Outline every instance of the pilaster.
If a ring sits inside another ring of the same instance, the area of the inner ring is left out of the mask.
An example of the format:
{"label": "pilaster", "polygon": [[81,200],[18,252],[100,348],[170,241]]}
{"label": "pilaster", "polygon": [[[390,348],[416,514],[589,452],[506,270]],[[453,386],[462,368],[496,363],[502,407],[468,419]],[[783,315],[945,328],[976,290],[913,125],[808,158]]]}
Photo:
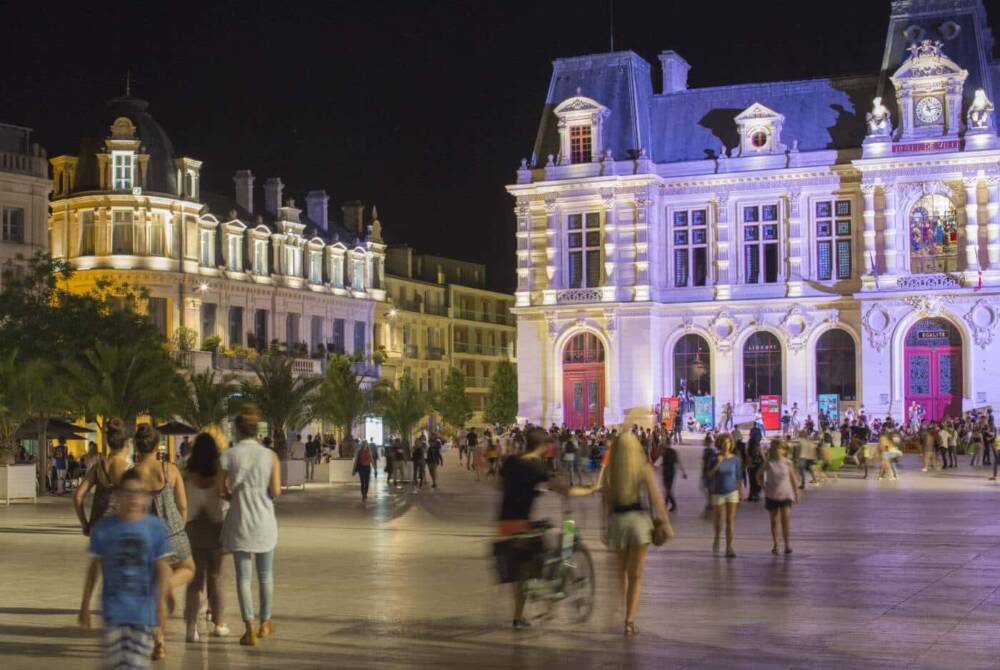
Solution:
{"label": "pilaster", "polygon": [[875,213],[875,183],[862,183],[861,188],[863,199],[863,223],[864,265],[869,269],[862,275],[870,277],[877,272],[876,244]]}
{"label": "pilaster", "polygon": [[786,195],[784,205],[786,212],[785,218],[787,227],[786,233],[788,242],[788,296],[794,296],[801,295],[803,275],[801,205],[801,190],[790,190]]}
{"label": "pilaster", "polygon": [[709,216],[715,219],[709,222],[709,230],[714,230],[716,235],[715,243],[716,249],[715,288],[715,298],[720,299],[728,299],[731,291],[730,250],[730,225],[729,196],[728,192],[722,192],[715,195],[712,207],[709,207]]}
{"label": "pilaster", "polygon": [[889,184],[882,187],[884,201],[883,224],[884,257],[886,274],[893,275],[899,271],[898,242],[899,232],[897,226],[898,187],[894,184]]}
{"label": "pilaster", "polygon": [[986,178],[987,192],[987,211],[988,215],[987,230],[987,249],[989,269],[994,270],[1000,269],[1000,175],[992,175]]}
{"label": "pilaster", "polygon": [[966,176],[963,181],[966,197],[966,205],[965,209],[966,217],[965,228],[966,244],[965,248],[966,258],[966,271],[976,271],[980,270],[979,255],[978,195],[979,176]]}

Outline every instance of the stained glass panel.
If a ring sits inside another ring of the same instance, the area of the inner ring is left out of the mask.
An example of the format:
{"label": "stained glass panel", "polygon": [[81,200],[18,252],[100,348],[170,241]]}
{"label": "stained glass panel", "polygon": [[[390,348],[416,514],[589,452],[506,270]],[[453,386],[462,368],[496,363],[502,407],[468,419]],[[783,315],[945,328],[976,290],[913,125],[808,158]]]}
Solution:
{"label": "stained glass panel", "polygon": [[849,279],[851,276],[851,245],[850,240],[837,240],[837,279]]}
{"label": "stained glass panel", "polygon": [[930,356],[925,354],[916,354],[909,357],[909,394],[927,396],[930,392]]}
{"label": "stained glass panel", "polygon": [[598,387],[596,381],[588,381],[588,408],[590,412],[595,412],[598,408]]}
{"label": "stained glass panel", "polygon": [[688,278],[688,253],[686,249],[675,250],[674,259],[675,287],[683,287],[687,286]]}
{"label": "stained glass panel", "polygon": [[744,222],[755,222],[759,221],[759,208],[755,206],[753,207],[744,207]]}
{"label": "stained glass panel", "polygon": [[942,395],[958,395],[958,390],[955,383],[959,376],[956,369],[957,365],[957,355],[953,354],[939,354],[938,359],[938,392]]}
{"label": "stained glass panel", "polygon": [[697,226],[702,226],[706,225],[707,219],[707,214],[705,210],[695,210],[691,212],[691,221],[692,225]]}
{"label": "stained glass panel", "polygon": [[832,276],[832,244],[828,241],[822,241],[817,244],[817,271],[819,279],[824,280],[829,280]]}
{"label": "stained glass panel", "polygon": [[674,243],[677,245],[686,245],[688,242],[688,233],[685,229],[680,231],[675,231],[674,236]]}
{"label": "stained glass panel", "polygon": [[778,240],[778,232],[777,225],[764,225],[763,228],[763,240]]}
{"label": "stained glass panel", "polygon": [[911,272],[919,273],[932,272],[951,272],[958,269],[958,221],[956,211],[950,200],[940,195],[927,195],[920,199],[910,213],[909,223],[910,229],[909,238],[911,266]]}
{"label": "stained glass panel", "polygon": [[692,234],[693,236],[693,244],[705,244],[707,241],[707,234],[706,230],[702,229],[703,230],[694,230]]}
{"label": "stained glass panel", "polygon": [[836,222],[837,230],[837,235],[845,236],[849,236],[851,233],[851,220],[839,220]]}
{"label": "stained glass panel", "polygon": [[573,385],[573,406],[574,412],[580,412],[583,408],[583,382],[575,382]]}
{"label": "stained glass panel", "polygon": [[679,227],[688,226],[688,212],[684,211],[674,212],[674,225]]}
{"label": "stained glass panel", "polygon": [[829,221],[821,221],[817,223],[817,237],[830,237],[832,233],[831,222]]}
{"label": "stained glass panel", "polygon": [[765,221],[776,221],[778,218],[778,210],[777,205],[766,205],[762,207],[762,219]]}
{"label": "stained glass panel", "polygon": [[749,241],[755,241],[759,239],[759,228],[756,226],[748,226],[744,228],[744,240]]}
{"label": "stained glass panel", "polygon": [[851,202],[847,200],[838,200],[836,203],[836,216],[850,216],[851,212]]}
{"label": "stained glass panel", "polygon": [[819,218],[829,218],[831,215],[831,206],[830,202],[825,201],[816,203],[816,216]]}

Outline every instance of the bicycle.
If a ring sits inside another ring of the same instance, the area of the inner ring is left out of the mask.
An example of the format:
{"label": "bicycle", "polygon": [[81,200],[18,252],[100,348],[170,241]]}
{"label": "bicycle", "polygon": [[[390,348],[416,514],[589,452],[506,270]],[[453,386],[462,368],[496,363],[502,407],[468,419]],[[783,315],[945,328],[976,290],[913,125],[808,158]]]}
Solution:
{"label": "bicycle", "polygon": [[[593,562],[589,551],[578,534],[575,519],[570,511],[565,510],[558,545],[550,549],[543,549],[539,557],[541,564],[536,573],[541,575],[523,580],[519,585],[527,604],[542,602],[547,606],[544,612],[531,618],[538,620],[554,618],[558,602],[567,601],[572,607],[571,620],[575,623],[583,623],[589,619],[594,609],[595,583]],[[548,520],[531,522],[532,532],[514,536],[531,540],[543,539],[545,534],[554,527]]]}

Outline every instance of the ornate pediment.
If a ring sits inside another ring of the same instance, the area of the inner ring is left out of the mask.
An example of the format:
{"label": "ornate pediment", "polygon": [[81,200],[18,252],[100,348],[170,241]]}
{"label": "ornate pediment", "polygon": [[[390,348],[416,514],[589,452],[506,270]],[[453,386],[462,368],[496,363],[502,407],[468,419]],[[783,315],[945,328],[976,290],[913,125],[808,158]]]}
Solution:
{"label": "ornate pediment", "polygon": [[553,111],[558,115],[568,112],[595,111],[606,110],[606,108],[593,99],[581,96],[575,96],[561,102]]}
{"label": "ornate pediment", "polygon": [[768,119],[779,119],[783,122],[785,118],[784,116],[760,103],[755,103],[735,117],[737,123],[749,121]]}
{"label": "ornate pediment", "polygon": [[909,79],[959,76],[963,81],[969,73],[943,53],[943,42],[925,39],[920,42],[912,44],[908,49],[910,56],[900,67],[892,77],[893,84],[898,86],[897,80],[901,81]]}
{"label": "ornate pediment", "polygon": [[786,117],[758,102],[752,105],[735,117],[740,137],[740,143],[739,156],[747,156],[765,154],[783,153],[786,149],[785,145],[781,143],[781,131]]}

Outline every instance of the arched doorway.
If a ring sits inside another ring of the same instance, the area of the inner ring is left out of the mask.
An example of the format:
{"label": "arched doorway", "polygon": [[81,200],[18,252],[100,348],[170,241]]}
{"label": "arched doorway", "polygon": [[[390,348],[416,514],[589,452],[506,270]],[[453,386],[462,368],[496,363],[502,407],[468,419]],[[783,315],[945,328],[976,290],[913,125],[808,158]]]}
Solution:
{"label": "arched doorway", "polygon": [[563,357],[563,393],[564,421],[569,429],[586,428],[595,425],[603,425],[603,413],[605,393],[604,383],[605,373],[604,363],[605,359],[604,347],[596,335],[589,333],[580,333],[568,341],[564,348]]}
{"label": "arched doorway", "polygon": [[751,335],[744,344],[743,353],[743,382],[745,402],[757,402],[761,396],[770,395],[782,396],[782,349],[777,337],[767,331],[759,331]]}
{"label": "arched doorway", "polygon": [[689,334],[680,338],[674,346],[673,357],[674,382],[673,391],[678,397],[711,395],[711,372],[710,351],[708,343],[704,338],[696,334]]}
{"label": "arched doorway", "polygon": [[905,340],[905,406],[907,411],[914,402],[923,407],[925,420],[938,421],[946,416],[960,417],[962,409],[962,346],[961,337],[956,328],[947,319],[931,318],[919,321],[910,328]]}
{"label": "arched doorway", "polygon": [[850,334],[841,328],[834,328],[823,333],[817,342],[815,355],[816,395],[837,394],[842,401],[856,401],[856,374],[855,343]]}

